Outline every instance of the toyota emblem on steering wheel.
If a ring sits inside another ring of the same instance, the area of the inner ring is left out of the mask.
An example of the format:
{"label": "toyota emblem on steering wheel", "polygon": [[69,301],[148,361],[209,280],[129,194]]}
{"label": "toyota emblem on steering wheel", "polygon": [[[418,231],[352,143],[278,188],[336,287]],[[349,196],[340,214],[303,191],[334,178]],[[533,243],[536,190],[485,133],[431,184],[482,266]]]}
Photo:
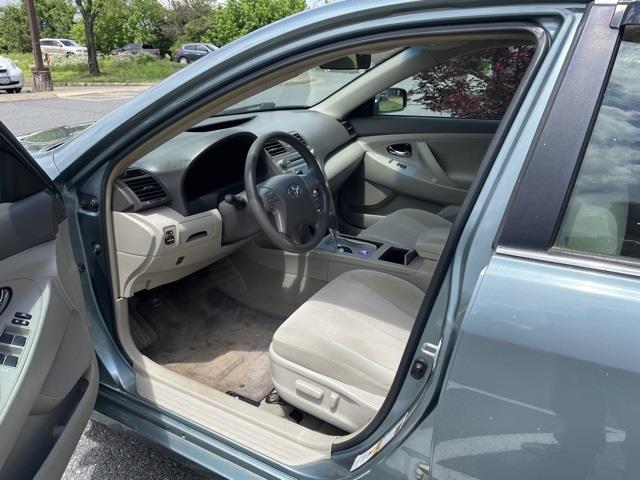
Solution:
{"label": "toyota emblem on steering wheel", "polygon": [[288,187],[287,191],[289,195],[292,199],[297,199],[301,198],[302,194],[302,188],[297,184],[292,184]]}

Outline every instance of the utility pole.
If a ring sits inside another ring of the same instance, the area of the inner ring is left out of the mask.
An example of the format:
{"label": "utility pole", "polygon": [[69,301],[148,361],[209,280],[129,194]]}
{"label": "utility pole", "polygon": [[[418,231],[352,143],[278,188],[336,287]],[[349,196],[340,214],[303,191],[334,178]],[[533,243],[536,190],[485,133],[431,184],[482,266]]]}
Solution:
{"label": "utility pole", "polygon": [[34,57],[35,66],[32,70],[33,84],[35,91],[53,91],[53,86],[50,69],[44,66],[39,40],[39,26],[35,9],[34,0],[25,0],[25,4],[29,26],[31,37],[32,48]]}

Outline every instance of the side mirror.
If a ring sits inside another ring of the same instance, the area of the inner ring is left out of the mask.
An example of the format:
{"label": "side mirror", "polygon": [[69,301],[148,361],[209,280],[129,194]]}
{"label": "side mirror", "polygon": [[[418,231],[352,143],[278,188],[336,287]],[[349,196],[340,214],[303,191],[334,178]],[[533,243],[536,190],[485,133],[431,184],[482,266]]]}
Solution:
{"label": "side mirror", "polygon": [[408,94],[406,90],[399,88],[389,88],[377,94],[374,98],[374,114],[381,114],[400,111],[404,110],[407,106]]}
{"label": "side mirror", "polygon": [[326,70],[365,70],[371,67],[371,54],[363,54],[357,53],[348,56],[339,58],[320,65],[320,68]]}

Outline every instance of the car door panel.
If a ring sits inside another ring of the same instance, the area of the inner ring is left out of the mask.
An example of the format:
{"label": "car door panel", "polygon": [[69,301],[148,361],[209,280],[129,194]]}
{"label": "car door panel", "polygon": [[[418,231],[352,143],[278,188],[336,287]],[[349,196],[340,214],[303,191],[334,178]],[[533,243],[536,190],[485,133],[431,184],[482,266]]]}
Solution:
{"label": "car door panel", "polygon": [[[44,178],[28,169],[12,169],[13,173],[20,171],[33,181],[33,176],[42,182],[40,191],[14,201],[4,195],[0,204],[0,226],[3,232],[3,241],[0,247],[0,288],[11,289],[11,297],[6,308],[0,315],[0,357],[4,356],[0,371],[0,478],[56,478],[62,474],[93,409],[98,387],[98,368],[87,325],[78,269],[71,250],[68,225],[57,197]],[[33,161],[17,145],[0,123],[0,156],[3,164]],[[14,175],[14,182],[21,182],[25,177]]]}
{"label": "car door panel", "polygon": [[495,255],[483,276],[461,326],[460,337],[440,402],[442,406],[434,433],[435,443],[432,474],[434,479],[451,478],[501,479],[520,478],[637,478],[638,464],[637,454],[640,411],[637,401],[640,377],[637,344],[640,327],[637,321],[638,301],[638,279],[595,272],[503,255]]}
{"label": "car door panel", "polygon": [[58,224],[64,215],[58,202],[48,191],[42,191],[19,201],[0,203],[0,225],[12,225],[13,228],[4,229],[2,239],[0,243],[0,260],[7,258],[21,251],[54,239],[58,228]]}
{"label": "car door panel", "polygon": [[362,168],[350,179],[349,188],[344,189],[341,198],[341,213],[346,222],[365,229],[379,218],[401,208],[416,208],[437,212],[449,206],[461,205],[493,136],[492,132],[465,132],[433,133],[429,132],[380,135],[359,138],[365,152]]}

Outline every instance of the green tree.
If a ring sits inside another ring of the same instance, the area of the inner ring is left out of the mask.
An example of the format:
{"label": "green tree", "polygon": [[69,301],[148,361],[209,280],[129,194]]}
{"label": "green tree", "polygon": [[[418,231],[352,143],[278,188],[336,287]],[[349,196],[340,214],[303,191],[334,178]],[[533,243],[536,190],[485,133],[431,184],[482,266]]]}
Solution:
{"label": "green tree", "polygon": [[[99,15],[96,16],[94,24],[94,37],[97,52],[109,53],[113,49],[131,42],[150,43],[156,46],[164,46],[172,41],[164,41],[163,28],[166,21],[167,11],[158,0],[108,0],[101,3],[99,7]],[[85,38],[84,25],[80,24],[74,27],[74,39]]]}
{"label": "green tree", "polygon": [[101,7],[102,2],[90,0],[74,0],[77,6],[83,20],[88,58],[89,74],[93,76],[97,76],[101,74],[98,63],[94,32],[95,22]]}
{"label": "green tree", "polygon": [[209,30],[213,29],[214,21],[215,2],[211,0],[172,0],[169,4],[166,14],[166,20],[162,27],[162,36],[171,43],[180,43],[204,41],[206,35]]}
{"label": "green tree", "polygon": [[220,46],[232,41],[263,26],[285,17],[299,12],[305,9],[307,5],[305,0],[230,0],[216,9],[214,15],[214,27],[205,33],[205,39]]}
{"label": "green tree", "polygon": [[162,33],[162,26],[166,20],[166,11],[159,1],[155,0],[130,0],[127,2],[126,15],[126,19],[122,26],[125,34],[129,39],[128,42],[150,43],[157,47],[163,42]]}
{"label": "green tree", "polygon": [[75,6],[69,0],[37,0],[35,4],[40,27],[40,33],[42,38],[66,38],[70,36],[76,12]]}
{"label": "green tree", "polygon": [[[69,0],[39,0],[35,3],[41,37],[65,38],[71,36],[74,16],[77,10]],[[26,12],[23,2],[15,4],[10,4],[0,7],[0,49],[10,51],[29,52],[31,48]]]}
{"label": "green tree", "polygon": [[23,5],[19,4],[9,4],[0,8],[0,50],[12,52],[28,52],[31,48],[29,36],[29,32],[27,25],[26,13]]}

